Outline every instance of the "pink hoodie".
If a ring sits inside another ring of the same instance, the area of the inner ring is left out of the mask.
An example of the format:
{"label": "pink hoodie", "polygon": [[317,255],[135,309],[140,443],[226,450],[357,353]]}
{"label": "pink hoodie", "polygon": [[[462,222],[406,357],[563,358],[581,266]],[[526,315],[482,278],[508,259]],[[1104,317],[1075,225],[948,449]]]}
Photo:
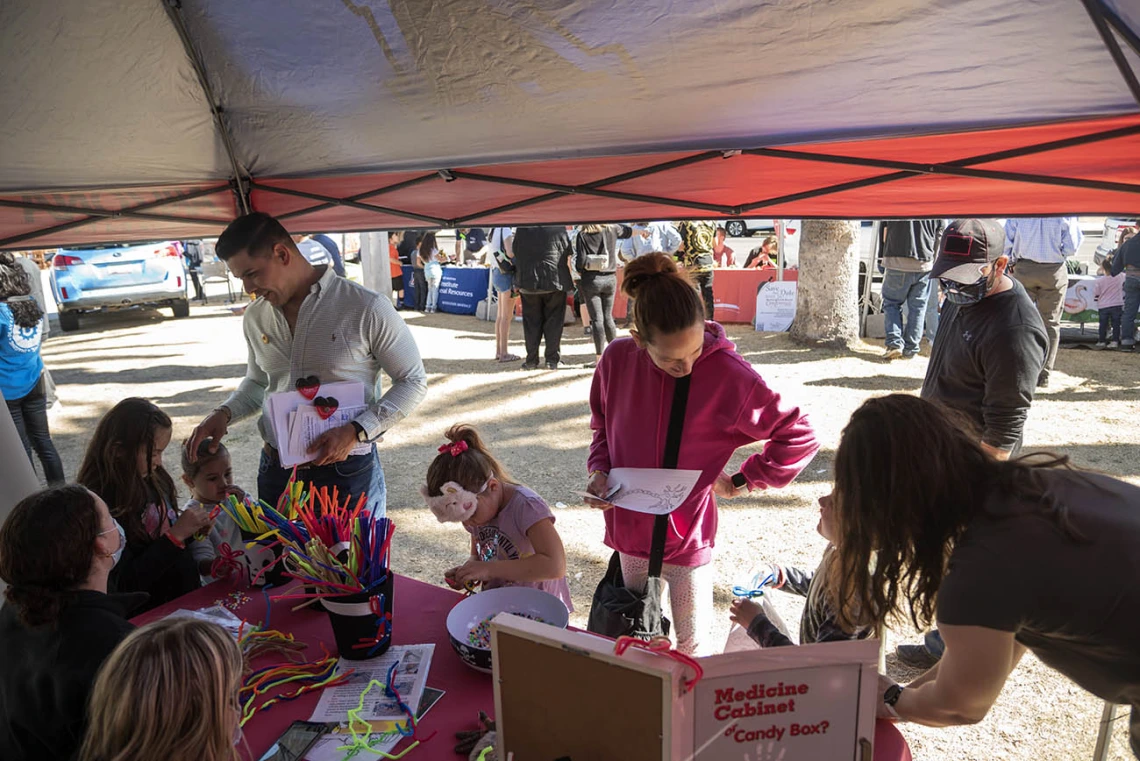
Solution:
{"label": "pink hoodie", "polygon": [[[710,563],[717,525],[716,503],[711,486],[738,447],[768,439],[763,451],[748,458],[741,469],[750,486],[783,487],[792,481],[813,457],[819,447],[810,424],[798,408],[782,406],[778,395],[768,388],[757,372],[737,353],[719,323],[706,322],[704,350],[694,364],[677,468],[703,471],[691,496],[670,515],[670,530],[666,539],[665,563],[691,567]],[[594,436],[588,460],[589,471],[608,471],[616,467],[661,468],[675,379],[655,366],[645,350],[639,349],[631,338],[622,338],[609,345],[596,369],[590,398]],[[649,556],[654,516],[617,508],[605,511],[606,545],[623,553],[642,558]]]}

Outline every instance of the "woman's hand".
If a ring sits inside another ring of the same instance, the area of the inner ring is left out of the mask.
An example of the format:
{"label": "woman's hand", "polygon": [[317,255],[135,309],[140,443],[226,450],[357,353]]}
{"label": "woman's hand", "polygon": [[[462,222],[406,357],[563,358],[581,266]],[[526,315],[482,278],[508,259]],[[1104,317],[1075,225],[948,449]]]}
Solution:
{"label": "woman's hand", "polygon": [[464,588],[469,582],[476,583],[482,583],[490,581],[494,578],[492,571],[493,562],[486,562],[474,560],[469,560],[461,566],[454,569],[454,579],[460,586],[456,588]]}
{"label": "woman's hand", "polygon": [[732,477],[723,470],[714,483],[713,490],[716,495],[723,498],[730,499],[748,492],[747,486],[738,488],[732,483]]}
{"label": "woman's hand", "polygon": [[175,538],[183,542],[187,541],[197,533],[202,532],[208,533],[212,529],[214,522],[209,518],[209,513],[204,507],[190,507],[183,511],[169,531]]}
{"label": "woman's hand", "polygon": [[596,499],[586,498],[585,501],[587,505],[597,509],[606,510],[613,508],[615,506],[604,499],[609,491],[608,474],[596,470],[592,475],[588,483],[586,491],[602,499]]}
{"label": "woman's hand", "polygon": [[745,630],[749,628],[753,620],[758,616],[763,614],[762,607],[750,599],[736,599],[731,603],[730,610],[730,620]]}

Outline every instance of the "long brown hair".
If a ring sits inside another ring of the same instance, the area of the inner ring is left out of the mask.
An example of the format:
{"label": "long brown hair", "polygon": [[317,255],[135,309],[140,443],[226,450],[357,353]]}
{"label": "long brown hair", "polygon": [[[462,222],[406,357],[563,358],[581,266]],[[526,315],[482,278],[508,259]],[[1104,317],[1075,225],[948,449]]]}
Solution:
{"label": "long brown hair", "polygon": [[13,606],[21,622],[30,627],[55,624],[63,607],[72,599],[75,589],[88,579],[93,562],[100,523],[94,494],[82,486],[70,485],[49,489],[30,495],[16,505],[0,529],[0,576],[8,585],[4,593],[7,602]]}
{"label": "long brown hair", "polygon": [[438,249],[435,232],[428,232],[420,240],[418,244],[418,252],[426,263],[433,249]]}
{"label": "long brown hair", "polygon": [[662,253],[650,253],[638,257],[626,266],[622,289],[633,301],[633,316],[636,328],[645,341],[652,343],[658,334],[668,334],[680,332],[706,320],[704,305],[700,295],[690,279],[680,271],[672,258]]}
{"label": "long brown hair", "polygon": [[239,719],[237,698],[243,671],[242,655],[234,639],[216,624],[185,618],[166,618],[139,628],[122,641],[101,667],[89,700],[89,722],[79,758],[84,761],[236,761],[238,753],[232,742]]}
{"label": "long brown hair", "polygon": [[996,461],[943,407],[911,395],[897,394],[866,401],[853,415],[845,429],[835,459],[835,513],[841,542],[827,582],[840,625],[850,628],[859,625],[880,626],[903,617],[902,600],[907,601],[910,622],[922,630],[934,620],[937,594],[951,554],[972,519],[987,511],[987,503],[994,495],[1035,504],[1040,515],[1054,521],[1075,542],[1081,539],[1067,521],[1065,506],[1059,503],[1042,474],[1046,469],[1070,467],[1067,456],[1033,454],[1011,461]]}
{"label": "long brown hair", "polygon": [[[0,252],[0,299],[30,295],[32,291],[29,275],[10,252]],[[37,301],[33,300],[11,302],[8,306],[12,313],[15,324],[25,328],[33,328],[37,326],[44,315]]]}
{"label": "long brown hair", "polygon": [[76,480],[104,499],[111,513],[123,526],[130,540],[138,542],[151,542],[143,526],[142,514],[149,500],[148,485],[154,488],[161,498],[169,500],[171,506],[176,505],[176,491],[174,481],[164,467],[153,469],[144,477],[138,473],[137,456],[140,449],[145,449],[148,464],[152,456],[157,430],[173,428],[171,418],[153,403],[141,398],[127,398],[115,405],[100,421],[88,446]]}
{"label": "long brown hair", "polygon": [[478,492],[488,478],[493,477],[501,482],[514,483],[510,475],[502,464],[492,455],[475,428],[465,424],[457,424],[450,427],[444,435],[451,445],[465,441],[467,449],[452,456],[450,449],[441,452],[429,466],[426,482],[429,495],[440,494],[444,484],[450,481],[457,483],[468,491]]}

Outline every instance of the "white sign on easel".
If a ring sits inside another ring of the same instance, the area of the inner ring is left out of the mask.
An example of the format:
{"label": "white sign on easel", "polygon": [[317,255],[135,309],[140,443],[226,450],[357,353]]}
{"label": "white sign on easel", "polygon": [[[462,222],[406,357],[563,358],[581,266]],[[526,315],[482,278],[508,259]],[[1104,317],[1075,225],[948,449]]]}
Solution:
{"label": "white sign on easel", "polygon": [[762,284],[757,294],[754,327],[755,331],[783,332],[789,329],[795,317],[796,307],[797,281],[774,281]]}

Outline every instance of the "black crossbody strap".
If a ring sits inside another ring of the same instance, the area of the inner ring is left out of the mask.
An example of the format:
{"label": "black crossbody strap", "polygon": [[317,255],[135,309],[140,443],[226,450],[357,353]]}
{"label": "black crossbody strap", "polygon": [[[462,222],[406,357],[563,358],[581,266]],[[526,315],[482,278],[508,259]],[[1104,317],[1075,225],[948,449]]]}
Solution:
{"label": "black crossbody strap", "polygon": [[[666,438],[662,467],[668,469],[675,469],[677,465],[691,379],[690,375],[676,379]],[[669,514],[656,516],[654,525],[648,572],[649,577],[659,577],[662,569],[669,519]]]}

